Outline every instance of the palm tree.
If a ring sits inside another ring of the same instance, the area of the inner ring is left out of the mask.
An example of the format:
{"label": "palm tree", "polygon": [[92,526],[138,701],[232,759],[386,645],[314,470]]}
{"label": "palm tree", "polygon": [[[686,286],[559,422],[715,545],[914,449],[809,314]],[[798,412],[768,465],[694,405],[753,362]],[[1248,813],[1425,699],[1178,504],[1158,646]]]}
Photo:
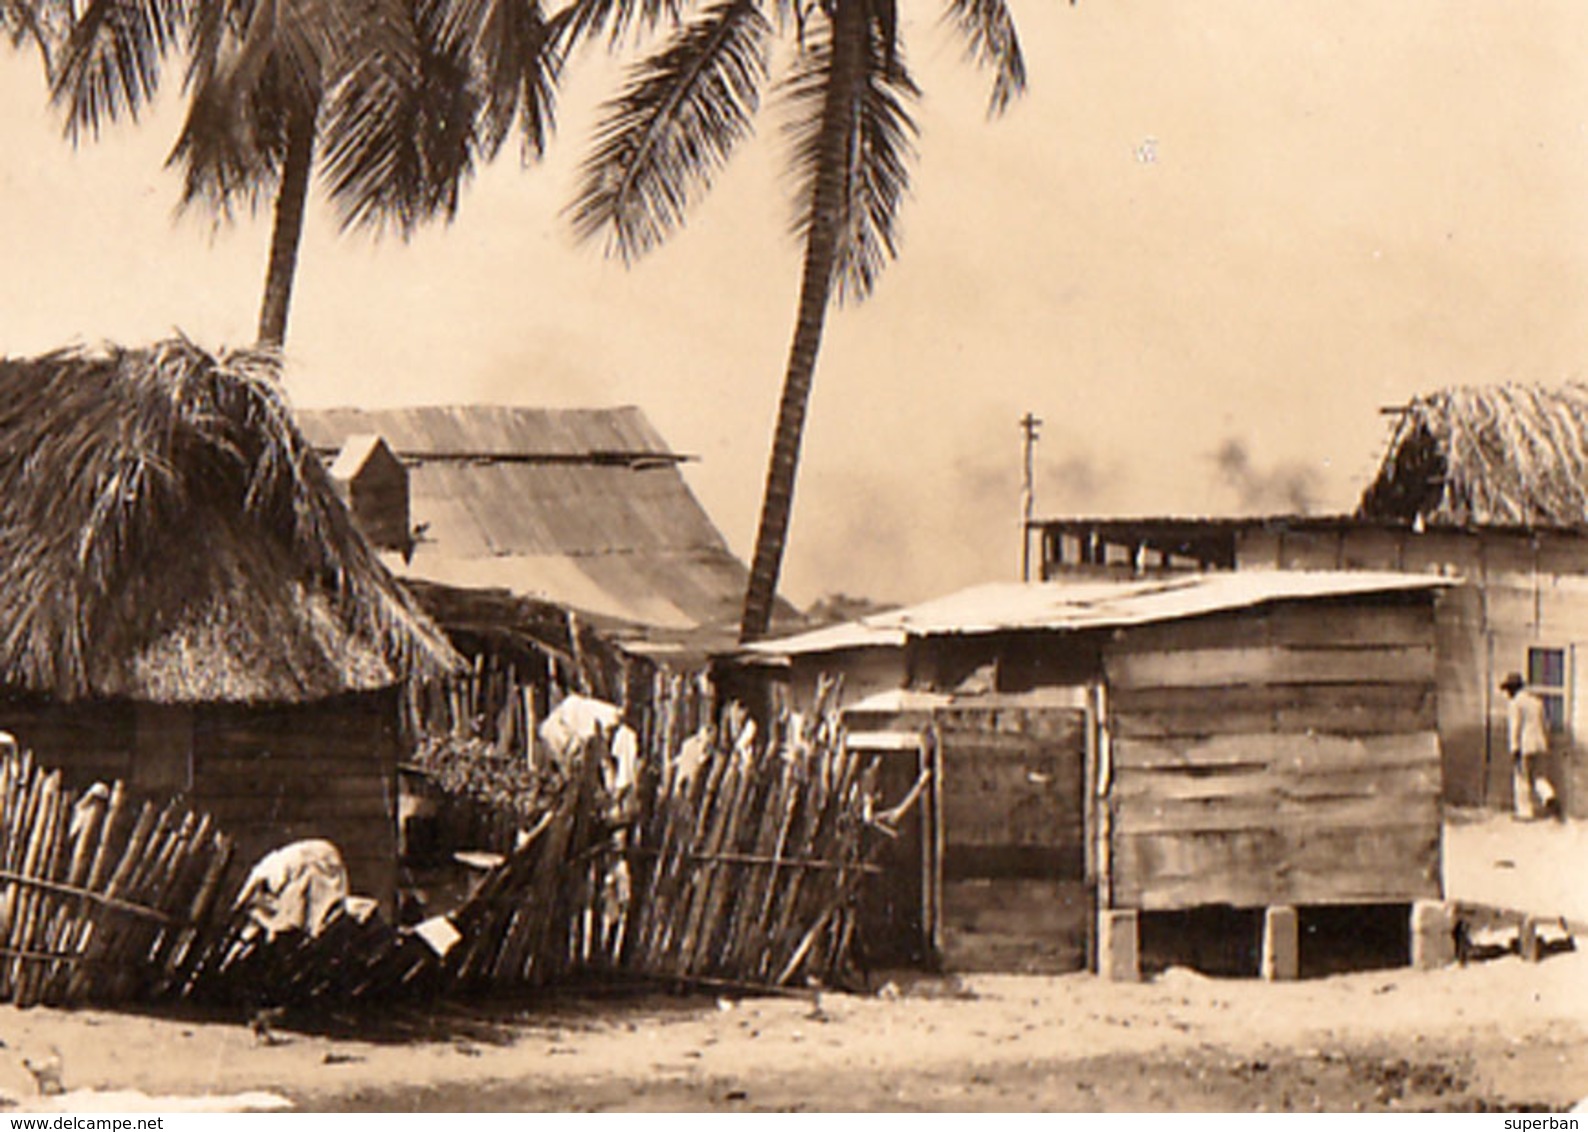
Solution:
{"label": "palm tree", "polygon": [[[717,0],[636,68],[622,92],[608,103],[570,211],[576,230],[585,238],[605,236],[609,253],[631,263],[673,233],[751,128],[767,78],[774,31],[795,31],[797,39],[792,72],[782,83],[790,109],[791,167],[798,184],[794,230],[804,243],[801,285],[740,632],[744,642],[765,635],[770,622],[786,541],[806,411],[828,306],[834,301],[861,300],[870,292],[881,269],[897,254],[896,219],[908,182],[915,128],[906,105],[918,95],[899,42],[897,0]],[[993,71],[989,113],[1001,113],[1026,84],[1025,67],[1014,24],[1004,0],[947,0],[950,20],[966,40],[968,57]]]}
{"label": "palm tree", "polygon": [[518,122],[527,156],[543,152],[552,125],[554,89],[567,39],[534,0],[80,0],[53,84],[72,140],[124,115],[135,120],[155,95],[170,56],[185,59],[186,119],[169,160],[184,170],[183,206],[201,202],[228,218],[240,202],[255,208],[273,196],[273,228],[258,333],[260,345],[280,347],[284,341],[309,187],[317,168],[345,227],[392,227],[405,236],[429,219],[454,216],[462,187],[478,163],[494,157]]}

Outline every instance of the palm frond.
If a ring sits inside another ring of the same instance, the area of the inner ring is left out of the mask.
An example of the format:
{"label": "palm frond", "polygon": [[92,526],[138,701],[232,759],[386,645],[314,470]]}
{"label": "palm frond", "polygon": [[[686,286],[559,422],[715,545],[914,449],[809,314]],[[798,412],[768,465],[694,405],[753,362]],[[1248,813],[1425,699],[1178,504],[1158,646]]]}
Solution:
{"label": "palm frond", "polygon": [[684,0],[574,0],[559,12],[556,23],[561,45],[565,52],[583,42],[606,36],[612,48],[621,45],[632,30],[651,31],[665,23],[676,25],[682,20],[685,5]]}
{"label": "palm frond", "polygon": [[990,115],[1000,114],[1025,90],[1027,79],[1026,68],[1014,20],[1004,0],[948,0],[946,17],[966,41],[966,58],[977,65],[991,70],[994,76],[988,109]]}
{"label": "palm frond", "polygon": [[331,196],[339,208],[344,228],[390,226],[405,236],[431,217],[455,215],[462,185],[471,177],[482,144],[474,126],[480,119],[480,97],[472,81],[467,45],[441,34],[446,12],[433,0],[414,0],[409,9],[411,21],[407,36],[359,48],[358,63],[334,92],[322,128],[325,145],[322,169]]}
{"label": "palm frond", "polygon": [[400,0],[366,0],[359,6],[359,24],[351,23],[344,0],[209,0],[235,6],[240,18],[234,22],[235,35],[222,53],[235,88],[243,93],[269,86],[282,104],[297,107],[318,106],[349,64],[355,39],[371,39],[378,29],[399,36],[404,22]]}
{"label": "palm frond", "polygon": [[593,150],[582,165],[580,183],[569,211],[575,230],[583,240],[606,234],[608,251],[630,261],[653,249],[681,225],[689,208],[705,192],[738,143],[750,133],[766,71],[766,49],[771,27],[755,0],[722,0],[680,31],[665,49],[634,67],[625,89],[606,105]]}
{"label": "palm frond", "polygon": [[61,0],[0,0],[0,34],[17,50],[30,43],[38,50],[47,77],[53,77],[57,52],[64,44],[72,16],[69,4]]}
{"label": "palm frond", "polygon": [[[543,156],[555,123],[556,89],[565,52],[558,21],[547,19],[538,0],[473,0],[475,30],[472,36],[483,95],[481,141],[486,156],[494,156],[512,132],[516,120],[520,125],[524,160]],[[446,36],[445,25],[438,30]]]}
{"label": "palm frond", "polygon": [[[847,91],[836,87],[844,78],[835,70],[831,23],[823,20],[800,55],[784,92],[791,112],[786,131],[792,142],[791,166],[797,179],[794,231],[802,239],[810,236],[815,217],[818,179],[835,177],[839,185],[834,280],[838,301],[865,299],[885,265],[898,255],[897,217],[908,187],[916,127],[904,103],[920,94],[897,46],[886,34],[886,26],[868,18],[857,72]],[[842,133],[838,140],[825,135],[829,125]]]}
{"label": "palm frond", "polygon": [[193,89],[181,132],[167,160],[167,165],[182,168],[184,179],[181,207],[204,203],[224,218],[230,216],[240,201],[252,208],[271,195],[284,158],[286,134],[284,109],[274,103],[271,86],[245,88],[230,70],[223,68]]}
{"label": "palm frond", "polygon": [[70,28],[52,84],[52,100],[66,111],[65,132],[75,141],[85,130],[96,134],[103,124],[125,115],[134,119],[157,92],[163,60],[179,39],[181,28],[188,14],[185,0],[90,0]]}
{"label": "palm frond", "polygon": [[319,122],[324,104],[357,61],[372,53],[390,56],[404,51],[407,18],[405,0],[368,0],[359,6],[356,21],[344,0],[211,0],[195,4],[188,26],[188,113],[168,163],[184,169],[183,207],[202,202],[227,217],[241,200],[254,208],[271,194],[285,157],[289,122],[304,119]]}

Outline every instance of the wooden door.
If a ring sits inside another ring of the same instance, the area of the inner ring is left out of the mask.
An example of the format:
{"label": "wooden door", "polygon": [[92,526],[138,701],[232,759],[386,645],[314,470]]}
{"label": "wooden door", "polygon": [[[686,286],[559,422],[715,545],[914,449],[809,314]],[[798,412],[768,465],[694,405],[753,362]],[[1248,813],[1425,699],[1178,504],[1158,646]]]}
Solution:
{"label": "wooden door", "polygon": [[[913,808],[901,818],[896,837],[883,843],[873,861],[878,871],[867,877],[859,907],[858,951],[861,961],[872,970],[885,967],[922,965],[929,959],[935,946],[931,934],[933,897],[926,867],[931,836],[931,795],[918,796]],[[886,731],[880,735],[855,733],[848,737],[849,747],[877,763],[877,808],[884,811],[904,802],[929,764],[930,754],[925,734]]]}
{"label": "wooden door", "polygon": [[944,965],[951,970],[1058,972],[1083,969],[1092,908],[1085,876],[1083,783],[1086,713],[1081,708],[1039,708],[947,709],[937,714],[940,780],[938,798],[941,892],[939,947]]}

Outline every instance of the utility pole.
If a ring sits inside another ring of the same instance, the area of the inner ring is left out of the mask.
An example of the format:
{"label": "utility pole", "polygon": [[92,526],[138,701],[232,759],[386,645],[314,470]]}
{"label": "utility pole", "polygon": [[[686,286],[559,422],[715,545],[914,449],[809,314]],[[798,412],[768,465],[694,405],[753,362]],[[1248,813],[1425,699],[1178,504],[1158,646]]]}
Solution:
{"label": "utility pole", "polygon": [[1039,436],[1039,429],[1043,422],[1028,411],[1020,420],[1023,438],[1023,479],[1021,503],[1021,581],[1030,582],[1030,552],[1029,533],[1034,510],[1034,449]]}

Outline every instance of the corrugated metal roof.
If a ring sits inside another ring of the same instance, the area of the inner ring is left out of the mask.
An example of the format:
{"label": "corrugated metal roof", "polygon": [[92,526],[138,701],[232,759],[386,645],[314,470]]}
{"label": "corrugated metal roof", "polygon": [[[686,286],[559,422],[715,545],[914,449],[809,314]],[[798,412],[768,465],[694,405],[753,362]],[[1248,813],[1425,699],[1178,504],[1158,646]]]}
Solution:
{"label": "corrugated metal roof", "polygon": [[639,408],[627,406],[605,409],[550,409],[507,406],[471,405],[379,409],[339,408],[298,412],[300,427],[313,446],[338,449],[348,435],[377,432],[401,455],[478,455],[572,457],[600,454],[670,454],[670,449]]}
{"label": "corrugated metal roof", "polygon": [[808,655],[849,649],[900,646],[910,638],[1037,630],[1070,631],[1109,628],[1171,620],[1289,600],[1313,599],[1438,588],[1451,582],[1435,576],[1377,572],[1250,571],[1205,573],[1150,580],[984,584],[920,604],[783,639],[758,642],[745,651],[764,656]]}
{"label": "corrugated metal roof", "polygon": [[341,409],[299,412],[303,432],[317,448],[336,451],[352,435],[379,434],[409,465],[411,522],[420,533],[414,556],[400,573],[455,586],[493,586],[639,625],[679,629],[734,623],[747,581],[747,568],[735,557],[673,462],[611,460],[611,456],[668,456],[670,450],[639,409],[549,410],[494,406],[376,410]]}

